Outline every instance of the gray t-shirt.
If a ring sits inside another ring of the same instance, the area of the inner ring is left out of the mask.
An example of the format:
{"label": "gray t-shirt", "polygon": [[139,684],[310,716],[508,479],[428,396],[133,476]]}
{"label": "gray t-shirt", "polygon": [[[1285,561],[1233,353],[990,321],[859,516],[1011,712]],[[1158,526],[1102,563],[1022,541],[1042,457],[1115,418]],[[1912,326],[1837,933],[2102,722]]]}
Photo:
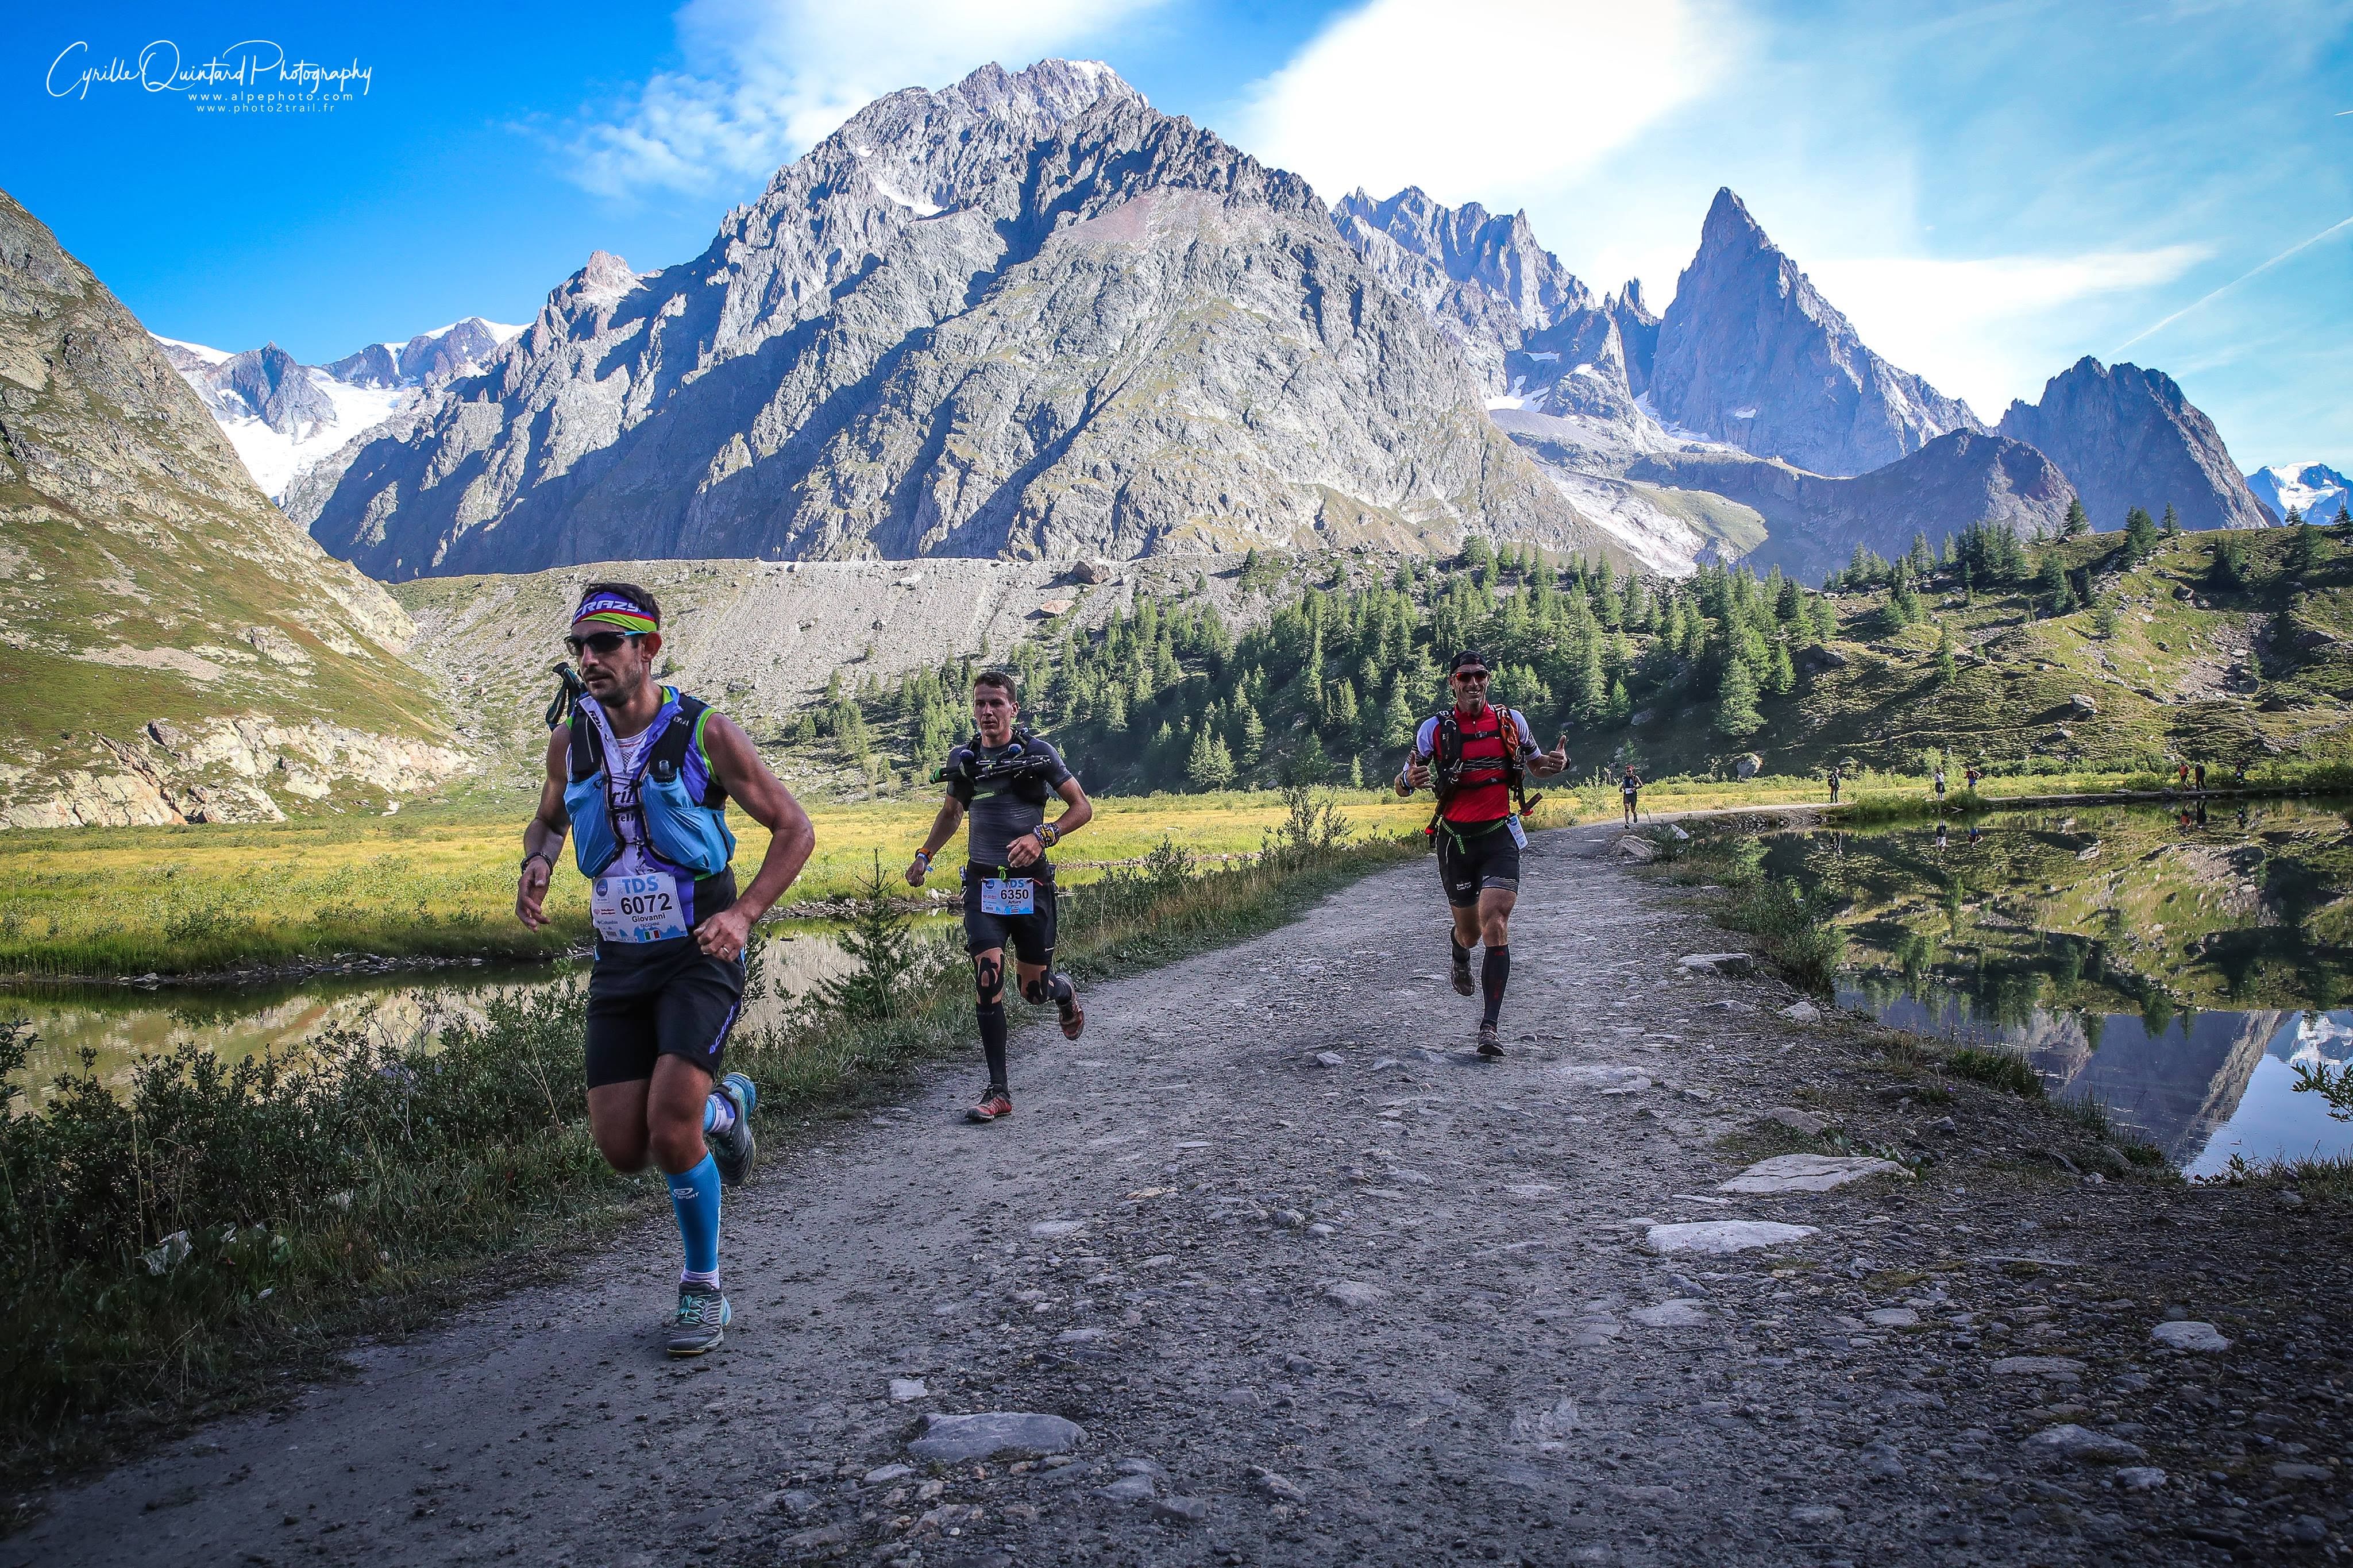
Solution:
{"label": "gray t-shirt", "polygon": [[1009,841],[1035,830],[1045,819],[1045,799],[1034,797],[1041,782],[1048,797],[1074,776],[1051,743],[1033,738],[1025,746],[1026,754],[1042,756],[1045,765],[1025,774],[1007,773],[996,779],[968,780],[956,776],[956,765],[968,752],[981,773],[1005,761],[1018,742],[996,750],[983,746],[976,739],[951,756],[949,792],[968,808],[968,860],[989,867],[1006,865]]}

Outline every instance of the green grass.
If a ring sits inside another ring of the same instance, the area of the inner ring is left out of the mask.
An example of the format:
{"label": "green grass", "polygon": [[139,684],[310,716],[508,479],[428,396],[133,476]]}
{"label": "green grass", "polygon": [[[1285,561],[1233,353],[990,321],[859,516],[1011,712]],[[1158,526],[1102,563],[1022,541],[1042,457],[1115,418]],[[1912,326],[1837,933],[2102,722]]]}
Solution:
{"label": "green grass", "polygon": [[[524,959],[548,956],[587,942],[586,885],[567,858],[558,867],[548,903],[554,924],[534,934],[512,915],[524,796],[508,808],[418,809],[393,817],[317,817],[262,826],[63,829],[0,834],[0,974],[31,977],[206,973],[239,967],[292,964],[360,953],[414,959]],[[1203,858],[1256,854],[1287,813],[1275,791],[1099,800],[1097,818],[1056,854],[1074,886],[1102,876],[1104,862],[1140,862],[1165,837]],[[786,900],[789,905],[849,896],[879,849],[892,871],[902,870],[933,819],[937,799],[810,805],[818,847]],[[1367,794],[1336,796],[1359,834],[1395,835],[1421,827],[1430,805]],[[766,832],[736,813],[739,876],[747,880],[766,847]],[[954,867],[962,836],[939,858]],[[953,892],[952,870],[932,883]]]}
{"label": "green grass", "polygon": [[2025,1099],[2039,1100],[2045,1098],[2045,1088],[2041,1078],[2022,1054],[2010,1049],[1962,1047],[1945,1058],[1944,1065],[1952,1074],[2012,1093]]}
{"label": "green grass", "polygon": [[[505,1283],[659,1203],[661,1184],[607,1172],[587,1141],[579,1067],[580,992],[558,986],[490,1005],[478,1022],[451,1022],[433,1047],[393,1049],[358,1031],[332,1037],[292,1058],[226,1065],[195,1046],[146,1064],[126,1095],[87,1075],[36,1113],[0,1112],[0,1468],[13,1479],[93,1459],[121,1442],[266,1395],[288,1377],[320,1372],[349,1334],[400,1328],[498,1279]],[[1249,864],[1197,875],[1176,856],[1103,880],[1072,900],[1061,950],[1084,981],[1134,971],[1271,929],[1335,886],[1416,852],[1388,838],[1330,850],[1292,844]],[[971,1049],[970,985],[957,955],[937,938],[923,942],[896,1016],[849,1022],[813,1011],[734,1043],[730,1060],[759,1081],[766,1137],[862,1098],[902,1090],[911,1068]],[[141,1255],[183,1232],[194,1249],[176,1268],[151,1274]],[[0,1085],[26,1049],[21,1032],[0,1031]]]}

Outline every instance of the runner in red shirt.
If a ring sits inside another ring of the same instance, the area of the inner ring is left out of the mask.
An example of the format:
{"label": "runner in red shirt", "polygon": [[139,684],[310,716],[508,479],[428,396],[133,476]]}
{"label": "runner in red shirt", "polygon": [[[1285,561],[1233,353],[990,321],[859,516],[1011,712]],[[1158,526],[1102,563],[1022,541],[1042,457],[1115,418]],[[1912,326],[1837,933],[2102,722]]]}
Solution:
{"label": "runner in red shirt", "polygon": [[1485,698],[1490,676],[1484,658],[1468,650],[1453,656],[1448,674],[1455,700],[1451,709],[1423,721],[1396,787],[1400,796],[1426,784],[1435,788],[1440,804],[1430,831],[1437,837],[1440,869],[1454,921],[1450,934],[1452,984],[1460,994],[1472,994],[1468,950],[1473,942],[1483,943],[1481,983],[1485,1005],[1477,1038],[1482,1056],[1501,1056],[1498,1015],[1509,972],[1508,919],[1516,900],[1525,835],[1514,806],[1514,794],[1524,773],[1556,775],[1567,766],[1565,733],[1550,753],[1536,751],[1525,716],[1514,710],[1492,708]]}

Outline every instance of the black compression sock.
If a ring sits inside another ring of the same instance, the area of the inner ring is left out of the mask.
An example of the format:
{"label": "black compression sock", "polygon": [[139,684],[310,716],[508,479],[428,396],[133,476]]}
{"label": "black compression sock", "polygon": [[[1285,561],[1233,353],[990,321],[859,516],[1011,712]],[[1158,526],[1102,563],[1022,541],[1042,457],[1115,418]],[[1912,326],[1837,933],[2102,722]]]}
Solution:
{"label": "black compression sock", "polygon": [[1482,986],[1484,997],[1484,1022],[1494,1025],[1497,1021],[1510,967],[1509,945],[1494,945],[1484,948],[1482,967]]}
{"label": "black compression sock", "polygon": [[1450,931],[1449,941],[1452,963],[1459,968],[1468,967],[1470,954],[1469,949],[1462,945]]}
{"label": "black compression sock", "polygon": [[976,1005],[976,1016],[991,1085],[1000,1087],[1008,1085],[1007,1016],[1003,1002]]}
{"label": "black compression sock", "polygon": [[1075,988],[1068,975],[1060,973],[1053,973],[1049,975],[1049,992],[1060,1013],[1067,1017],[1075,1005]]}

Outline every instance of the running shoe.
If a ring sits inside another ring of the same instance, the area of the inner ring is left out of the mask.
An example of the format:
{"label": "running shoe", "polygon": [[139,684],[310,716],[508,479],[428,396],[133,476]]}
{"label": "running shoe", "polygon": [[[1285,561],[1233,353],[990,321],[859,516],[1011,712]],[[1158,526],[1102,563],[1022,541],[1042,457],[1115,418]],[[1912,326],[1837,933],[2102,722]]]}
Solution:
{"label": "running shoe", "polygon": [[1497,1025],[1492,1022],[1482,1022],[1477,1034],[1477,1050],[1481,1056],[1488,1058],[1500,1058],[1504,1053]]}
{"label": "running shoe", "polygon": [[740,1186],[749,1178],[756,1160],[756,1144],[750,1119],[757,1101],[757,1089],[744,1074],[729,1072],[717,1086],[714,1091],[727,1098],[734,1109],[734,1120],[726,1131],[711,1135],[708,1142],[724,1187]]}
{"label": "running shoe", "polygon": [[1066,1039],[1074,1041],[1080,1038],[1084,1029],[1085,1016],[1083,1009],[1079,1005],[1075,990],[1073,985],[1069,1004],[1060,1008],[1060,1029]]}
{"label": "running shoe", "polygon": [[1467,997],[1475,994],[1476,988],[1474,984],[1466,951],[1463,956],[1453,960],[1451,977],[1454,990],[1460,994]]}
{"label": "running shoe", "polygon": [[1011,1114],[1013,1108],[1008,1090],[1003,1086],[990,1085],[978,1101],[966,1111],[966,1120],[977,1123],[986,1123]]}
{"label": "running shoe", "polygon": [[694,1280],[681,1285],[678,1308],[671,1321],[666,1342],[667,1354],[676,1359],[706,1353],[723,1344],[725,1329],[732,1320],[732,1308],[718,1288]]}

